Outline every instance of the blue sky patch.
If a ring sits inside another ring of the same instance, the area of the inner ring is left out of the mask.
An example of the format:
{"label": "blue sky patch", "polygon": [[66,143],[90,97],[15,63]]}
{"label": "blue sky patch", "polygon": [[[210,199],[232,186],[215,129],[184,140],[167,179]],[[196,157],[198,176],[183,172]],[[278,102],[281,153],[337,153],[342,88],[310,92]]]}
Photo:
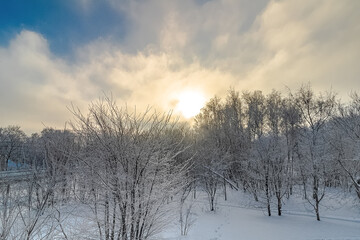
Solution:
{"label": "blue sky patch", "polygon": [[0,44],[4,46],[18,33],[23,29],[34,31],[43,35],[49,42],[50,48],[55,54],[62,55],[68,55],[75,48],[79,45],[85,44],[95,39],[109,37],[120,41],[126,35],[126,19],[124,14],[114,9],[108,4],[102,1],[93,1],[88,10],[84,11],[79,4],[74,1],[62,0],[35,0],[31,1],[23,0],[12,0],[3,2],[0,12]]}

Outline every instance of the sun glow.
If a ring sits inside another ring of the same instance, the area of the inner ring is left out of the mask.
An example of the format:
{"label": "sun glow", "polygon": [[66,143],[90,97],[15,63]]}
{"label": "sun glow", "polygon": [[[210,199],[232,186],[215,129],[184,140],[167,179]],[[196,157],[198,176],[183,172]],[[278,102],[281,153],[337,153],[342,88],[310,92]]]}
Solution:
{"label": "sun glow", "polygon": [[178,102],[176,107],[177,111],[181,113],[185,118],[191,118],[198,114],[203,106],[204,106],[205,102],[206,101],[204,96],[201,92],[189,90],[190,91],[185,91],[180,93],[178,97]]}

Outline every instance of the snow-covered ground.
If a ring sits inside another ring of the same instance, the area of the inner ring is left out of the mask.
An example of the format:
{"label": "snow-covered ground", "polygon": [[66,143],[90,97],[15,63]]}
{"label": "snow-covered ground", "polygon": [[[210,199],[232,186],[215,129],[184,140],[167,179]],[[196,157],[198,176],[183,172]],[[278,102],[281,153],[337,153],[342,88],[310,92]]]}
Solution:
{"label": "snow-covered ground", "polygon": [[[172,202],[166,206],[172,211],[168,219],[170,223],[162,232],[155,236],[150,240],[360,240],[360,201],[353,195],[345,195],[337,190],[330,189],[322,202],[320,210],[321,222],[317,221],[310,205],[302,198],[301,193],[295,194],[288,200],[284,197],[283,216],[277,216],[277,210],[274,205],[272,209],[273,216],[268,217],[266,210],[261,202],[255,205],[252,196],[241,191],[234,191],[228,192],[228,198],[226,202],[220,191],[216,201],[216,212],[209,211],[209,205],[205,194],[198,190],[196,198],[189,196],[186,202],[186,206],[192,205],[192,217],[195,221],[186,236],[181,236],[180,231],[178,203]],[[57,216],[60,222],[48,221],[37,230],[32,239],[41,239],[53,227],[57,226],[46,239],[65,239],[64,232],[71,239],[82,240],[99,239],[96,223],[93,214],[87,205],[67,204],[60,207]],[[18,233],[22,232],[23,225],[19,224]],[[23,239],[17,237],[8,239]],[[61,222],[62,228],[57,224]]]}
{"label": "snow-covered ground", "polygon": [[277,216],[276,207],[273,208],[273,216],[268,217],[264,209],[253,205],[251,199],[245,194],[241,192],[232,192],[229,197],[228,201],[224,201],[222,195],[217,198],[217,208],[216,212],[209,212],[205,196],[201,195],[194,200],[189,197],[188,203],[193,202],[193,207],[195,222],[191,228],[187,236],[180,236],[179,224],[175,222],[155,239],[170,240],[266,240],[355,240],[360,240],[360,207],[355,200],[348,196],[344,198],[335,193],[329,192],[328,196],[323,201],[321,212],[321,222],[317,221],[308,204],[299,196],[284,201],[284,209],[283,216]]}

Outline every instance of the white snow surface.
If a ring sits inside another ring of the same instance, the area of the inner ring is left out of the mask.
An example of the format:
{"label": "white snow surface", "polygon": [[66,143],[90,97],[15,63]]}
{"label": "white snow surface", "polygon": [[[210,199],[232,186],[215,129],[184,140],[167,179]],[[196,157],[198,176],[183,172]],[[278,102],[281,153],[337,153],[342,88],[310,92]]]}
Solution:
{"label": "white snow surface", "polygon": [[240,191],[231,192],[228,200],[224,201],[223,196],[219,195],[217,199],[217,206],[215,212],[209,212],[206,197],[202,194],[195,199],[189,197],[188,204],[193,203],[193,210],[196,221],[191,228],[187,236],[180,236],[179,223],[176,221],[154,239],[169,240],[360,240],[360,206],[357,200],[348,196],[344,197],[335,193],[329,192],[327,197],[323,201],[321,207],[321,221],[317,221],[311,207],[300,195],[294,196],[288,200],[284,200],[283,212],[282,216],[277,216],[276,206],[273,206],[272,211],[273,216],[268,217],[261,203],[255,206],[251,198]]}

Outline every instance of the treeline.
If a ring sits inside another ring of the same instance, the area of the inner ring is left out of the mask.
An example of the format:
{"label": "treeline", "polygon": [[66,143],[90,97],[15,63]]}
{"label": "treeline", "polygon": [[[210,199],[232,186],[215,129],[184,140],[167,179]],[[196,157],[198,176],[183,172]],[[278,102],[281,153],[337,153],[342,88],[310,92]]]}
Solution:
{"label": "treeline", "polygon": [[[2,168],[0,198],[1,230],[0,239],[53,239],[60,236],[67,239],[146,239],[158,233],[167,223],[168,204],[172,203],[170,199],[183,189],[191,165],[189,157],[182,157],[188,147],[184,140],[184,134],[178,128],[177,124],[171,120],[171,115],[147,111],[143,113],[130,112],[117,107],[113,100],[106,97],[90,106],[88,115],[85,116],[74,108],[73,113],[76,119],[71,125],[71,130],[44,129],[41,133],[26,137],[19,127],[9,127],[1,129],[0,134]],[[70,218],[61,211],[63,205],[74,206],[86,206],[84,221],[92,223],[93,228],[85,229],[74,236],[69,235],[72,224],[64,224],[63,218]],[[9,169],[9,162],[18,164],[18,170]]]}
{"label": "treeline", "polygon": [[341,191],[351,192],[360,199],[359,175],[360,167],[359,153],[360,125],[360,97],[353,93],[350,104],[342,104],[333,93],[315,94],[309,86],[304,86],[297,91],[283,95],[276,90],[265,96],[261,91],[245,92],[230,90],[224,99],[213,97],[195,118],[195,124],[191,127],[173,120],[172,114],[164,114],[149,110],[141,113],[118,107],[113,100],[107,97],[90,105],[88,114],[84,115],[75,108],[71,109],[76,119],[70,124],[70,129],[61,130],[45,129],[39,134],[27,136],[17,127],[0,128],[0,205],[0,239],[32,239],[36,236],[49,239],[60,235],[67,240],[75,237],[63,220],[61,206],[86,206],[91,214],[87,218],[95,227],[86,231],[87,237],[106,239],[146,239],[158,233],[168,222],[167,215],[179,204],[181,233],[186,235],[191,223],[189,212],[184,203],[189,194],[196,197],[196,190],[207,192],[211,212],[215,209],[216,195],[223,194],[226,200],[228,188],[244,191],[252,195],[255,202],[263,203],[270,217],[272,213],[272,207],[276,206],[277,214],[281,215],[284,198],[290,198],[295,188],[302,190],[302,195],[313,208],[316,216],[320,221],[320,204],[329,188],[337,188]]}
{"label": "treeline", "polygon": [[[340,103],[333,92],[316,95],[309,86],[304,86],[296,92],[283,97],[280,92],[274,91],[267,95],[259,91],[239,93],[231,89],[226,98],[222,99],[216,97],[210,100],[196,118],[195,132],[197,140],[196,147],[198,156],[207,171],[201,176],[204,180],[205,189],[212,199],[220,182],[219,177],[234,182],[236,186],[252,193],[255,201],[259,201],[259,197],[265,199],[268,215],[271,216],[271,204],[275,198],[277,205],[277,214],[281,215],[283,197],[292,195],[294,186],[301,186],[304,197],[313,208],[318,221],[320,219],[319,204],[324,199],[327,187],[336,187],[355,192],[360,199],[359,177],[360,163],[359,147],[360,127],[360,99],[357,94],[353,94],[351,103],[345,105]],[[228,184],[224,181],[224,188]]]}

